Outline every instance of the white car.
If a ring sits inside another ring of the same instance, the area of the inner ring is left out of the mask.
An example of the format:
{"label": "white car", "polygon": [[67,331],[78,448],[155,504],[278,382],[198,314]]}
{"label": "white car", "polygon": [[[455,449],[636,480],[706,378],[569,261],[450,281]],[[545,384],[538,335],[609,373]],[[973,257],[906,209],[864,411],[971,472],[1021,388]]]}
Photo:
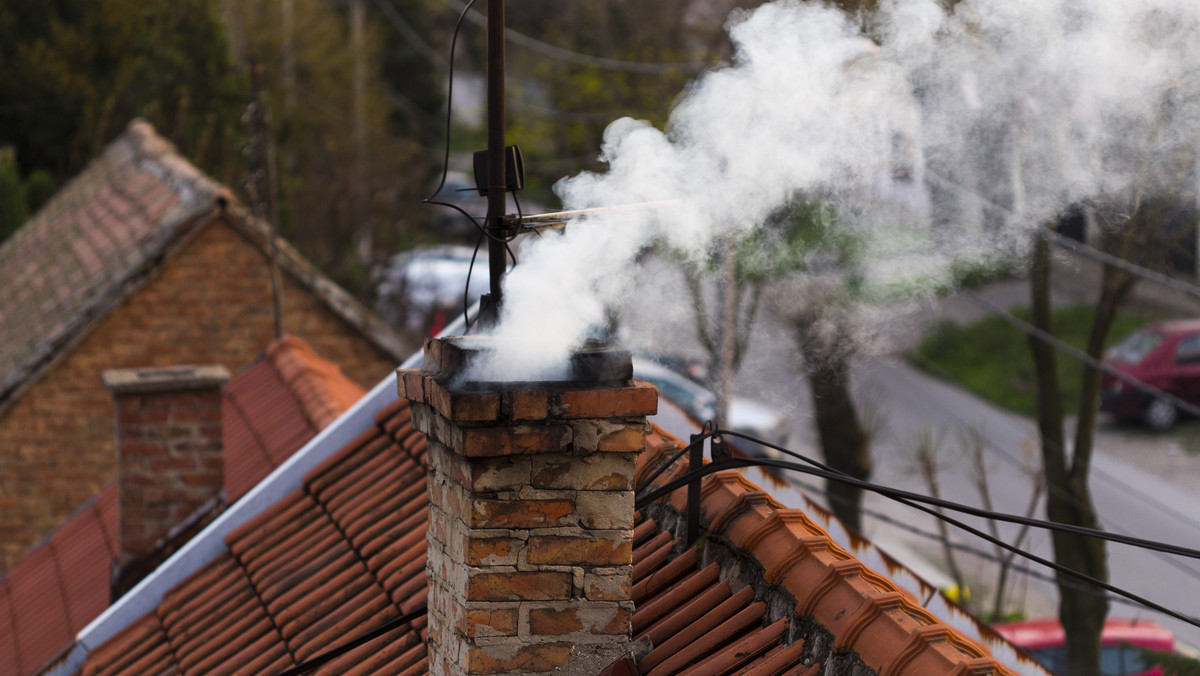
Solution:
{"label": "white car", "polygon": [[[635,357],[633,363],[635,377],[651,383],[658,388],[660,396],[672,402],[699,424],[716,417],[716,397],[710,390],[687,377],[652,360]],[[733,431],[743,433],[786,448],[789,440],[788,421],[781,413],[767,405],[744,397],[734,396],[729,405],[730,425]],[[779,453],[773,449],[738,438],[729,438],[744,453],[752,456],[779,457]]]}
{"label": "white car", "polygon": [[[462,313],[465,290],[471,304],[489,289],[489,259],[486,245],[481,247],[472,269],[471,262],[474,247],[451,245],[443,246],[419,247],[393,255],[377,288],[379,311],[384,320],[397,327],[422,332],[428,330],[436,313],[441,312],[448,314],[447,320]],[[467,290],[468,270],[470,270],[470,286]]]}

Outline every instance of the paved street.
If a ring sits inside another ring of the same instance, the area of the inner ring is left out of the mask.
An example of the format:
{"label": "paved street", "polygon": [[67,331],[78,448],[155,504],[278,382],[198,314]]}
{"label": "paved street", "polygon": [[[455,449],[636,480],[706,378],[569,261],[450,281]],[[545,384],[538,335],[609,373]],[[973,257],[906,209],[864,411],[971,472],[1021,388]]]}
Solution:
{"label": "paved street", "polygon": [[[873,356],[863,361],[855,374],[856,392],[878,427],[874,447],[875,482],[925,493],[929,492],[915,471],[911,448],[913,435],[922,428],[936,431],[945,440],[940,484],[945,498],[980,506],[980,497],[970,478],[970,462],[955,451],[960,431],[971,426],[985,434],[987,473],[997,511],[1023,513],[1032,485],[1021,466],[1038,466],[1036,432],[1030,421],[1004,412],[945,382],[923,374],[892,354],[919,336],[921,324],[939,310],[928,304],[889,322],[880,340],[872,342]],[[1106,529],[1200,549],[1200,497],[1191,487],[1200,484],[1200,457],[1183,451],[1200,438],[1200,424],[1190,424],[1167,436],[1101,422],[1092,485],[1095,501]],[[791,415],[793,448],[819,457],[810,418],[810,398],[789,330],[767,311],[760,315],[749,354],[736,382],[739,394],[767,402]],[[1109,544],[1112,583],[1172,608],[1200,616],[1200,562]],[[870,496],[865,506],[902,525],[871,518],[866,525],[867,536],[937,584],[948,583],[939,543],[926,535],[935,533],[934,519],[878,496]],[[1030,616],[1054,615],[1058,598],[1053,584],[1016,574],[1008,586]],[[640,315],[635,307],[629,317],[653,317],[651,342],[663,340],[664,324],[675,322],[671,337],[675,351],[698,354],[686,306],[681,316],[665,317],[661,311]],[[1200,646],[1200,630],[1135,606],[1114,603],[1110,615],[1154,618],[1172,627],[1183,641]],[[978,594],[994,580],[994,564],[965,555],[959,562]],[[987,290],[1005,306],[1024,300],[1020,283]],[[1047,535],[1037,532],[1023,546],[1041,556],[1052,559]],[[954,534],[955,541],[991,553],[992,545],[967,534]],[[1013,538],[1017,527],[1003,526],[1000,533],[1007,540]],[[984,529],[983,522],[966,517],[967,522]],[[1053,572],[1020,561],[1049,576]],[[811,486],[817,483],[803,476],[798,480]],[[1044,517],[1044,505],[1039,505],[1035,516]],[[672,279],[660,269],[657,280]]]}

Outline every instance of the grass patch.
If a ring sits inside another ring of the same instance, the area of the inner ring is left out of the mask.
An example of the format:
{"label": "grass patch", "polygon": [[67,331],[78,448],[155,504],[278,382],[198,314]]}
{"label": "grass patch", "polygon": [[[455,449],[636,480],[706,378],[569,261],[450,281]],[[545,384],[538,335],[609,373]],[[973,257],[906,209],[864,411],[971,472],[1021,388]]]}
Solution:
{"label": "grass patch", "polygon": [[[1026,334],[997,317],[993,316],[963,327],[946,319],[929,327],[917,349],[908,359],[914,366],[934,376],[963,387],[999,406],[1024,415],[1033,415],[1036,411],[1036,383],[1033,362]],[[1094,314],[1093,306],[1081,305],[1054,309],[1053,325],[1058,339],[1081,349],[1085,347]],[[1064,407],[1068,415],[1076,412],[1080,391],[1082,365],[1073,357],[1059,351],[1057,361]],[[1135,313],[1122,313],[1116,320],[1110,332],[1109,345],[1114,344],[1136,329],[1151,321],[1151,317]],[[1018,308],[1011,311],[1024,321],[1031,321],[1028,308]]]}

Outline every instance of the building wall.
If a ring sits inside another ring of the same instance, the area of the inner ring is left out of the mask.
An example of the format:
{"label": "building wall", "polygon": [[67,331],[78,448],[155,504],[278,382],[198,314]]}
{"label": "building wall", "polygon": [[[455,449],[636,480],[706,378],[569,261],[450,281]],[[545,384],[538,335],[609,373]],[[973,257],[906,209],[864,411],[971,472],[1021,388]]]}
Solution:
{"label": "building wall", "polygon": [[[223,364],[234,374],[258,357],[274,337],[269,268],[265,256],[227,223],[218,221],[211,224],[159,266],[152,279],[94,326],[88,335],[38,379],[8,410],[0,414],[0,571],[6,569],[115,474],[113,397],[103,388],[99,374],[105,369],[190,364]],[[398,365],[284,273],[284,330],[309,342],[319,355],[339,365],[347,376],[368,389]]]}

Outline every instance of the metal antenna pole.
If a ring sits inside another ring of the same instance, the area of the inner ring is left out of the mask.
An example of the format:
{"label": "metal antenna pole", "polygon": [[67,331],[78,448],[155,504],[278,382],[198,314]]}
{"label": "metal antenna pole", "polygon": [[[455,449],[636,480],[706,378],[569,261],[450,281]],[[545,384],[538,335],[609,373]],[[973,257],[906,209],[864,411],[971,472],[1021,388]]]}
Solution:
{"label": "metal antenna pole", "polygon": [[506,267],[506,249],[504,241],[504,214],[506,207],[505,114],[505,9],[504,0],[487,0],[487,110],[488,192],[487,229],[490,235],[489,240],[490,300],[482,318],[485,324],[495,322],[499,315],[499,307],[502,300],[501,283]]}

